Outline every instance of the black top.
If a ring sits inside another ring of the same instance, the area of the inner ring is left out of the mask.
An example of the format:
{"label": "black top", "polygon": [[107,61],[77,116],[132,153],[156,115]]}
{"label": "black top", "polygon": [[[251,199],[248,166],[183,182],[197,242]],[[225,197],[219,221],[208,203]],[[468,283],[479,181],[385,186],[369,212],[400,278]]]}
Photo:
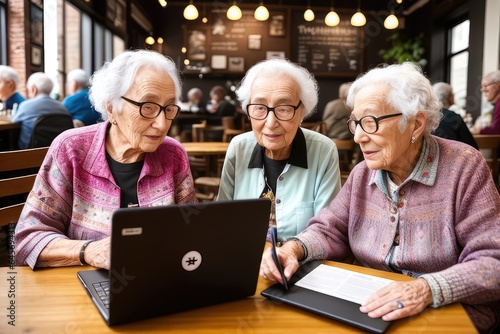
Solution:
{"label": "black top", "polygon": [[120,163],[111,158],[111,157],[106,151],[106,158],[113,176],[117,184],[121,190],[121,194],[120,207],[123,208],[138,206],[137,187],[137,183],[145,160],[142,160],[127,164]]}
{"label": "black top", "polygon": [[452,111],[443,108],[442,110],[443,116],[438,127],[434,132],[434,135],[444,138],[463,142],[477,149],[479,148],[473,136],[470,132],[466,124],[463,120],[461,116]]}

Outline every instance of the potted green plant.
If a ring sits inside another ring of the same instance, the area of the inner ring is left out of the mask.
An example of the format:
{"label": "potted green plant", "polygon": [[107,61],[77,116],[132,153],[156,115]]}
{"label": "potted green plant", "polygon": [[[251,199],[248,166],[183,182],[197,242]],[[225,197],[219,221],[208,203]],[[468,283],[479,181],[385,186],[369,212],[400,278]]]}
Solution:
{"label": "potted green plant", "polygon": [[424,38],[422,34],[418,35],[413,38],[404,38],[397,32],[388,37],[387,41],[391,43],[391,47],[387,49],[383,49],[379,51],[379,55],[383,58],[386,63],[396,63],[400,64],[406,61],[410,61],[419,64],[422,68],[426,66],[427,60],[423,56],[425,52],[424,42]]}

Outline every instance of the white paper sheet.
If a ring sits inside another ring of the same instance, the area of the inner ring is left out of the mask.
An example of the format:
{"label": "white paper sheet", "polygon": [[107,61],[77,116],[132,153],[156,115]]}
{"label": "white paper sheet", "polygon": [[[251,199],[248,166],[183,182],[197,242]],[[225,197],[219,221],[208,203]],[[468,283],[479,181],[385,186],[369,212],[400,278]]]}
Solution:
{"label": "white paper sheet", "polygon": [[368,297],[381,288],[393,281],[388,279],[381,278],[335,267],[321,264],[300,280],[295,285],[321,293],[353,302],[361,305]]}

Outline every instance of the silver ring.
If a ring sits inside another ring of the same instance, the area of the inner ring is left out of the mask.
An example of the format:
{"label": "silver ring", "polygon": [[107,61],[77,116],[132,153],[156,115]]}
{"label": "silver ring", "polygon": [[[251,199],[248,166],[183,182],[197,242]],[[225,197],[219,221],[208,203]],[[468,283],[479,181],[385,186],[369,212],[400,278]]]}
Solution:
{"label": "silver ring", "polygon": [[396,301],[397,304],[397,308],[400,309],[404,308],[404,304],[400,301],[398,301],[400,300]]}

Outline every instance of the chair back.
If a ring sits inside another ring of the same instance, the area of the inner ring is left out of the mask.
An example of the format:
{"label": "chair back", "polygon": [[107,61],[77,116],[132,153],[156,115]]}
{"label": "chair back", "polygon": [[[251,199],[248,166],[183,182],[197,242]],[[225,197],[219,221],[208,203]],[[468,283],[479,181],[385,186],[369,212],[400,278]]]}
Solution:
{"label": "chair back", "polygon": [[223,134],[222,141],[225,142],[230,142],[232,138],[239,134],[243,133],[244,131],[240,129],[237,129],[236,126],[235,121],[236,121],[235,117],[231,116],[226,116],[221,119],[223,130]]}
{"label": "chair back", "polygon": [[491,170],[492,174],[495,183],[499,188],[499,170],[500,172],[498,152],[500,145],[500,135],[474,135],[474,138],[477,144],[479,149],[485,156],[486,161]]}
{"label": "chair back", "polygon": [[[41,165],[47,152],[48,147],[0,152],[0,170],[2,177],[0,180],[0,199],[4,199],[8,197],[12,198],[12,196],[28,193],[32,188],[36,177],[36,173],[34,169],[38,169]],[[24,199],[13,204],[0,208],[0,226],[5,226],[12,222],[17,222],[24,205]],[[11,176],[16,173],[18,176]],[[9,177],[5,175],[10,174]]]}
{"label": "chair back", "polygon": [[39,117],[35,123],[30,141],[29,148],[44,147],[49,146],[52,142],[58,135],[64,131],[69,129],[74,128],[73,120],[70,114],[47,114]]}
{"label": "chair back", "polygon": [[326,123],[323,121],[320,121],[316,122],[303,122],[301,125],[302,128],[304,128],[318,132],[324,135],[326,135],[327,131],[326,130]]}

